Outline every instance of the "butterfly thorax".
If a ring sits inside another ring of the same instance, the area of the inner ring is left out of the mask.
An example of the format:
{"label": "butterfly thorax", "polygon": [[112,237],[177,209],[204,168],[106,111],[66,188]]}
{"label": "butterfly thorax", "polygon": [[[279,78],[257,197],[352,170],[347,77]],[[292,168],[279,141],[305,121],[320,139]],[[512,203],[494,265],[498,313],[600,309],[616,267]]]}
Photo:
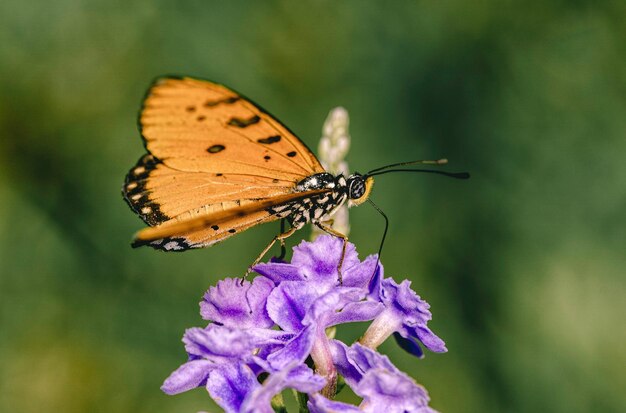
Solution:
{"label": "butterfly thorax", "polygon": [[334,176],[328,173],[318,173],[310,176],[297,183],[293,190],[296,192],[304,192],[327,189],[328,191],[320,194],[318,193],[309,197],[283,205],[275,206],[269,209],[269,212],[281,218],[286,218],[292,226],[298,229],[302,227],[309,222],[318,222],[327,220],[348,198],[348,190],[346,177],[342,175]]}
{"label": "butterfly thorax", "polygon": [[328,220],[345,201],[349,199],[357,205],[362,202],[368,197],[374,179],[356,173],[351,175],[347,178],[342,174],[335,176],[329,173],[320,173],[309,176],[297,183],[294,189],[295,192],[304,192],[328,189],[328,192],[318,193],[294,202],[269,208],[270,213],[281,218],[286,218],[293,227],[299,229],[309,222],[322,222]]}

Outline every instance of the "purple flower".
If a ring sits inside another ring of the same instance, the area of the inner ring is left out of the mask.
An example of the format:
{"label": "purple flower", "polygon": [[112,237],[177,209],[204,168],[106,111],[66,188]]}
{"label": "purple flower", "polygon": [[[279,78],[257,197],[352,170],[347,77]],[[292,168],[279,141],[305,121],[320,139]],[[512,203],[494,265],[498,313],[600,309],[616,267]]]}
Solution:
{"label": "purple flower", "polygon": [[168,394],[177,394],[205,384],[210,373],[217,368],[221,368],[225,365],[237,365],[241,363],[247,363],[252,370],[260,371],[258,360],[262,360],[253,353],[268,346],[283,346],[292,338],[291,334],[279,331],[266,329],[258,329],[238,330],[212,324],[204,328],[191,328],[186,331],[183,340],[187,352],[189,356],[189,361],[183,364],[166,379],[162,387],[163,391]]}
{"label": "purple flower", "polygon": [[397,369],[386,356],[381,355],[373,350],[356,343],[349,348],[337,340],[333,340],[332,349],[339,371],[356,394],[363,398],[358,410],[351,405],[331,401],[320,395],[313,396],[309,402],[310,412],[354,412],[352,411],[399,413],[408,412],[431,413],[435,411],[428,406],[429,398],[425,389],[417,384],[408,376]]}
{"label": "purple flower", "polygon": [[[306,354],[279,370],[275,369],[260,356],[253,354],[259,349],[268,346],[283,347],[293,335],[276,330],[262,329],[237,330],[213,324],[204,329],[194,328],[187,330],[183,339],[190,359],[169,376],[161,387],[166,394],[176,394],[204,385],[213,399],[227,412],[251,411],[258,412],[272,411],[269,402],[273,396],[288,387],[312,393],[321,389],[326,381],[302,363]],[[271,373],[262,385],[258,382],[257,377],[260,372]]]}
{"label": "purple flower", "polygon": [[405,280],[399,285],[392,278],[387,278],[382,281],[380,291],[380,299],[385,308],[372,323],[361,340],[361,343],[371,348],[376,348],[389,337],[392,333],[402,348],[419,357],[423,357],[423,352],[418,343],[419,341],[428,349],[435,352],[446,352],[445,343],[427,327],[427,323],[432,317],[428,304],[419,297],[410,287],[410,281]]}
{"label": "purple flower", "polygon": [[[174,395],[203,385],[215,401],[227,412],[272,412],[272,398],[288,387],[309,395],[309,407],[312,412],[395,411],[429,412],[427,392],[373,349],[391,334],[398,335],[400,345],[421,356],[420,343],[434,351],[445,351],[445,344],[425,326],[431,317],[428,307],[410,288],[408,281],[398,284],[390,278],[383,279],[383,269],[374,255],[360,262],[353,244],[347,244],[342,269],[343,283],[339,283],[338,264],[341,258],[343,240],[330,236],[321,236],[314,242],[303,242],[295,248],[291,263],[270,261],[253,267],[260,275],[252,281],[225,279],[209,289],[200,304],[201,316],[210,322],[205,328],[190,328],[182,337],[189,359],[165,380],[161,390]],[[340,324],[374,320],[360,343],[350,347],[327,336],[326,329]],[[359,408],[330,400],[335,396],[338,374],[344,376],[346,383],[363,399]],[[304,363],[314,363],[315,372]]]}

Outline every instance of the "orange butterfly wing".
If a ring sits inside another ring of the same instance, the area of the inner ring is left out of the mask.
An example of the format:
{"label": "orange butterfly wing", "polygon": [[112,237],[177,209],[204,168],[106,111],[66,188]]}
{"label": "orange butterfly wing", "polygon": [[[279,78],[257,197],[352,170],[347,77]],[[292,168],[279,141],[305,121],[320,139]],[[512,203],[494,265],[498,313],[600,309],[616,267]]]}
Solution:
{"label": "orange butterfly wing", "polygon": [[[147,223],[153,226],[175,221],[185,221],[271,200],[293,192],[295,184],[311,174],[326,172],[311,151],[287,128],[260,108],[230,89],[215,83],[188,78],[164,78],[156,81],[149,91],[139,121],[142,135],[149,154],[143,156],[127,176],[123,191],[124,196],[131,207]],[[256,211],[244,216],[233,217],[230,227],[217,231],[207,228],[188,230],[178,237],[186,248],[207,246],[231,236],[230,228],[239,232],[257,224],[278,219],[264,211]]]}
{"label": "orange butterfly wing", "polygon": [[301,179],[314,173],[326,172],[309,148],[277,120],[255,105],[235,92],[219,84],[188,78],[163,78],[154,83],[148,94],[140,118],[141,131],[149,152],[170,167],[182,171],[241,174],[288,180]]}

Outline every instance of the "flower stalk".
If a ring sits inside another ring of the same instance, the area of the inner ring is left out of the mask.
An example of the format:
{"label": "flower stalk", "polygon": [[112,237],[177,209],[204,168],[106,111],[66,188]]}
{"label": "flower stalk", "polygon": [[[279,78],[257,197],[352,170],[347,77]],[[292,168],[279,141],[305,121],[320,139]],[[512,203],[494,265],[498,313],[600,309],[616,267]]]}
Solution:
{"label": "flower stalk", "polygon": [[[334,175],[342,174],[347,177],[349,174],[349,170],[347,162],[345,158],[349,150],[351,138],[349,132],[349,115],[346,109],[342,107],[336,107],[330,111],[324,123],[322,130],[322,136],[319,143],[318,149],[319,159],[323,167],[330,173]],[[335,230],[347,236],[350,230],[349,221],[348,205],[344,204],[334,213],[331,227]],[[315,226],[312,226],[311,241],[324,232]]]}
{"label": "flower stalk", "polygon": [[323,337],[319,337],[315,342],[311,350],[311,357],[315,365],[315,372],[326,380],[326,384],[320,392],[323,396],[330,399],[334,398],[337,390],[337,370],[333,361],[328,339],[324,333]]}
{"label": "flower stalk", "polygon": [[380,316],[373,320],[363,336],[358,341],[364,346],[375,350],[390,336],[398,329],[398,321],[383,312]]}

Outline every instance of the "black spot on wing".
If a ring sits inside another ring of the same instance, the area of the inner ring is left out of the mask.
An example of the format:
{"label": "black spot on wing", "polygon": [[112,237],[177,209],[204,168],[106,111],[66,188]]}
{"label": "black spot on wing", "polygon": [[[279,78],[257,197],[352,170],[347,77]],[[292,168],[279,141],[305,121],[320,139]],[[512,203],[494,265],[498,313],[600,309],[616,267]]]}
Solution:
{"label": "black spot on wing", "polygon": [[288,152],[287,155],[289,157],[295,157],[297,153],[294,151],[290,151],[292,152]]}
{"label": "black spot on wing", "polygon": [[279,135],[276,135],[265,138],[261,138],[256,141],[259,143],[266,144],[270,144],[278,142],[281,140],[281,136]]}
{"label": "black spot on wing", "polygon": [[160,209],[160,205],[150,199],[150,193],[146,188],[146,184],[149,180],[150,174],[161,162],[148,153],[140,158],[136,165],[128,172],[122,190],[122,194],[125,200],[131,209],[142,218],[143,221],[152,226],[157,225],[170,219],[170,217],[163,213]]}
{"label": "black spot on wing", "polygon": [[236,96],[232,96],[232,97],[214,100],[207,100],[204,104],[205,107],[213,107],[222,104],[231,104],[237,102],[240,98]]}
{"label": "black spot on wing", "polygon": [[228,122],[228,125],[235,126],[241,128],[245,128],[251,125],[258,123],[261,119],[259,116],[255,115],[250,118],[246,119],[244,119],[236,117],[231,118]]}
{"label": "black spot on wing", "polygon": [[222,151],[225,149],[225,146],[220,144],[210,146],[207,150],[207,152],[214,154]]}

